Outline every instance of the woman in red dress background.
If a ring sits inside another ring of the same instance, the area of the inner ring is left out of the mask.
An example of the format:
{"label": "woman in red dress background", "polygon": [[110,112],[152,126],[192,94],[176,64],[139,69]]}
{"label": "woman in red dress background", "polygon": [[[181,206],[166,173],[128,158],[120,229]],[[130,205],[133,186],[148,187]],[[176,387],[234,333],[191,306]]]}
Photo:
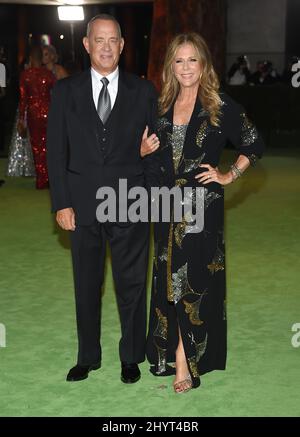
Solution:
{"label": "woman in red dress background", "polygon": [[48,175],[46,161],[46,136],[48,112],[50,101],[50,93],[56,79],[52,72],[42,66],[42,49],[39,47],[33,47],[30,52],[30,67],[21,73],[20,80],[20,104],[19,102],[20,115],[18,129],[21,136],[24,132],[26,123],[27,123],[33,154],[36,173],[36,189],[48,188]]}

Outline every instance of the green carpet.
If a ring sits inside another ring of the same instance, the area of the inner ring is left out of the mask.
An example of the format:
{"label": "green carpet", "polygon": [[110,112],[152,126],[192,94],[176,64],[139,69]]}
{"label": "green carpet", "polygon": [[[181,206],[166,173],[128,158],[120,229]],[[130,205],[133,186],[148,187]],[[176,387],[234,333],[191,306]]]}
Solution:
{"label": "green carpet", "polygon": [[[296,151],[279,153],[268,153],[255,169],[250,169],[241,180],[226,188],[226,218],[228,313],[228,353],[227,370],[213,372],[202,377],[202,387],[183,395],[175,395],[172,390],[172,377],[156,378],[149,373],[147,362],[142,363],[142,381],[129,387],[119,381],[120,367],[118,353],[119,325],[110,267],[108,262],[103,308],[103,365],[101,369],[91,373],[87,380],[76,383],[65,383],[66,372],[76,362],[76,347],[75,316],[70,255],[67,235],[57,230],[49,210],[49,195],[47,191],[35,191],[33,179],[18,179],[6,178],[6,183],[0,189],[0,322],[6,326],[6,347],[0,347],[0,416],[250,416],[300,416],[300,349],[291,346],[291,325],[300,321],[299,274],[300,240],[299,236],[300,222],[299,191],[300,187],[299,160]],[[1,159],[0,180],[4,177],[6,161]],[[227,151],[225,159],[230,163],[232,152]]]}

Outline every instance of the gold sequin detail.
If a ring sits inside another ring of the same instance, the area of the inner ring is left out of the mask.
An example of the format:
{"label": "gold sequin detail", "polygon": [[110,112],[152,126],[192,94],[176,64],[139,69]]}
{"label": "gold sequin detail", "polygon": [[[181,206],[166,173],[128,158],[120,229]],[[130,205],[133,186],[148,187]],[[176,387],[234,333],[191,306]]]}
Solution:
{"label": "gold sequin detail", "polygon": [[167,325],[168,325],[167,321],[167,317],[163,315],[159,308],[155,308],[158,320],[158,323],[153,335],[159,337],[160,337],[165,340],[167,340]]}
{"label": "gold sequin detail", "polygon": [[186,173],[187,173],[195,169],[197,169],[202,162],[205,155],[205,153],[204,152],[201,156],[195,159],[184,159],[184,168],[183,172]]}
{"label": "gold sequin detail", "polygon": [[241,146],[248,146],[252,144],[258,137],[258,133],[256,128],[253,124],[249,119],[245,113],[241,113],[242,123],[241,142]]}
{"label": "gold sequin detail", "polygon": [[188,359],[189,365],[192,375],[194,378],[198,378],[199,376],[199,374],[197,366],[196,358],[197,357],[193,356],[189,358]]}
{"label": "gold sequin detail", "polygon": [[207,265],[208,269],[209,269],[211,274],[213,274],[218,271],[220,270],[224,270],[224,255],[222,251],[218,248],[215,254],[211,263],[212,264]]}
{"label": "gold sequin detail", "polygon": [[203,142],[206,137],[208,132],[207,131],[208,123],[206,119],[205,121],[203,121],[196,135],[196,142],[197,146],[201,148],[203,144]]}
{"label": "gold sequin detail", "polygon": [[179,165],[180,165],[185,138],[186,135],[187,125],[173,125],[172,145],[173,155],[173,162],[175,173],[177,173]]}
{"label": "gold sequin detail", "polygon": [[214,262],[212,263],[207,266],[211,273],[212,274],[220,270],[224,270],[224,266],[223,265],[216,262]]}
{"label": "gold sequin detail", "polygon": [[185,300],[183,300],[183,302],[185,306],[185,311],[189,316],[190,321],[193,325],[197,325],[199,326],[203,324],[204,323],[199,317],[199,310],[202,299],[204,294],[206,294],[207,293],[202,293],[201,298],[196,301],[192,303],[190,303]]}
{"label": "gold sequin detail", "polygon": [[183,178],[179,179],[178,178],[175,182],[175,186],[179,186],[180,187],[186,184],[187,182],[187,180]]}
{"label": "gold sequin detail", "polygon": [[185,219],[183,219],[183,221],[176,226],[174,233],[175,241],[179,248],[181,249],[182,247],[182,241],[185,236],[185,232],[187,224]]}

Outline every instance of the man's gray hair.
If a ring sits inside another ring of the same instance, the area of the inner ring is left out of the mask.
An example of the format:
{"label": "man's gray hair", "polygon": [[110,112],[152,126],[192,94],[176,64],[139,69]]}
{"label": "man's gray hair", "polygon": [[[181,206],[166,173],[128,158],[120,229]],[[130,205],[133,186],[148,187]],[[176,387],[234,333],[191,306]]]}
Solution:
{"label": "man's gray hair", "polygon": [[109,14],[106,14],[102,13],[104,14],[99,14],[95,16],[88,22],[86,32],[86,36],[88,37],[90,33],[92,23],[97,20],[102,20],[111,21],[115,23],[119,34],[119,37],[122,38],[122,34],[120,25],[116,18],[113,16]]}

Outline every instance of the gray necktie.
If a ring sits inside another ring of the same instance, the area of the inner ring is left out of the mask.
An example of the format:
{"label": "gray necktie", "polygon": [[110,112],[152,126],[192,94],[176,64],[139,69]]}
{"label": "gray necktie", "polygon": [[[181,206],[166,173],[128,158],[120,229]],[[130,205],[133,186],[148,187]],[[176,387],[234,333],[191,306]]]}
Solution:
{"label": "gray necktie", "polygon": [[111,105],[110,96],[107,87],[109,83],[109,81],[106,77],[102,77],[101,81],[103,85],[98,99],[97,110],[99,116],[103,123],[104,124],[105,124],[108,118],[111,111]]}

